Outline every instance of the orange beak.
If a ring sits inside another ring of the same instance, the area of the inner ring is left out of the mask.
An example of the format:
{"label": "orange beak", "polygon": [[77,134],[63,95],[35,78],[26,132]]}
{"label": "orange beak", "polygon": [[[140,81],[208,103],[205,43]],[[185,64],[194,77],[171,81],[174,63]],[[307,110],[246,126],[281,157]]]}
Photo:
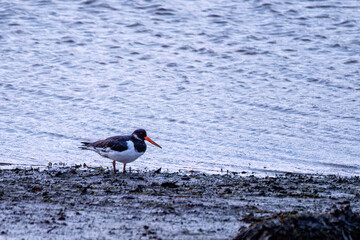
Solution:
{"label": "orange beak", "polygon": [[162,147],[150,139],[151,138],[145,137],[145,140],[149,141],[151,143],[156,146],[160,148],[162,148]]}

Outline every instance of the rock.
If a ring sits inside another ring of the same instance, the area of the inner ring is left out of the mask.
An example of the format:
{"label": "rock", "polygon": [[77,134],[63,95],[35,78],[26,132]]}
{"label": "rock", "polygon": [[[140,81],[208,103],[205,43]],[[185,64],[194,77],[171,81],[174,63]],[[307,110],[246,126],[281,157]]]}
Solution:
{"label": "rock", "polygon": [[240,232],[234,240],[259,240],[263,239],[270,240],[274,239],[281,240],[292,240],[299,239],[303,240],[324,239],[330,240],[349,239],[359,239],[360,233],[360,214],[354,214],[348,205],[344,208],[340,209],[337,208],[329,214],[323,215],[312,215],[308,214],[304,215],[295,215],[282,213],[271,217],[268,219],[260,222],[259,219],[255,219],[257,223],[253,223],[248,227],[244,227],[240,228]]}
{"label": "rock", "polygon": [[172,182],[165,182],[161,184],[161,187],[168,188],[178,188],[179,187],[176,183]]}

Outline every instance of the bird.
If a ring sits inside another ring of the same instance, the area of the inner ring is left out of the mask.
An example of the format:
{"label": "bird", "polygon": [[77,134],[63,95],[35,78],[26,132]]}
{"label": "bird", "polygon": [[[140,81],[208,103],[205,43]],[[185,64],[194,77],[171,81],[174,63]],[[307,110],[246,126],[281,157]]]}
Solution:
{"label": "bird", "polygon": [[160,148],[163,148],[148,137],[146,131],[143,129],[136,129],[131,135],[119,136],[114,136],[101,140],[93,142],[81,142],[83,145],[79,148],[86,150],[91,150],[97,153],[103,157],[113,160],[113,164],[114,174],[116,174],[116,162],[120,162],[123,163],[123,172],[126,173],[126,164],[134,161],[138,158],[145,153],[147,147],[145,141],[145,140]]}

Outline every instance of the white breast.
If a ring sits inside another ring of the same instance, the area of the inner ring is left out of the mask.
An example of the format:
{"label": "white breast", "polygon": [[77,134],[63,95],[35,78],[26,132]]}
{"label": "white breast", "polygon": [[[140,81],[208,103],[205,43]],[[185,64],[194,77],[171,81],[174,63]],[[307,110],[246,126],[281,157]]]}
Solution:
{"label": "white breast", "polygon": [[106,157],[119,162],[125,163],[129,163],[134,161],[144,153],[145,152],[137,152],[132,141],[127,141],[127,145],[128,149],[124,151],[120,152],[109,149],[111,148],[102,149],[95,149],[95,151],[104,157]]}

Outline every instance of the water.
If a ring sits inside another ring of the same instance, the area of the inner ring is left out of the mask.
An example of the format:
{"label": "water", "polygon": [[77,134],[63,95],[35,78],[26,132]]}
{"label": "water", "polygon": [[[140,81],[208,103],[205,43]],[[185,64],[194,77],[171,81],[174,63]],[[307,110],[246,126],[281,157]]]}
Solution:
{"label": "water", "polygon": [[82,163],[92,166],[111,166],[111,162],[91,152],[82,151],[77,148],[80,141],[98,140],[110,136],[130,133],[137,128],[146,128],[149,136],[162,146],[163,150],[148,145],[147,153],[129,166],[139,169],[197,170],[207,172],[218,172],[222,170],[265,173],[289,171],[294,172],[353,175],[360,175],[360,13],[360,3],[356,1],[209,1],[205,0],[137,1],[44,1],[1,1],[0,6],[0,140],[1,147],[0,162],[14,166],[45,166],[50,162],[70,165]]}

